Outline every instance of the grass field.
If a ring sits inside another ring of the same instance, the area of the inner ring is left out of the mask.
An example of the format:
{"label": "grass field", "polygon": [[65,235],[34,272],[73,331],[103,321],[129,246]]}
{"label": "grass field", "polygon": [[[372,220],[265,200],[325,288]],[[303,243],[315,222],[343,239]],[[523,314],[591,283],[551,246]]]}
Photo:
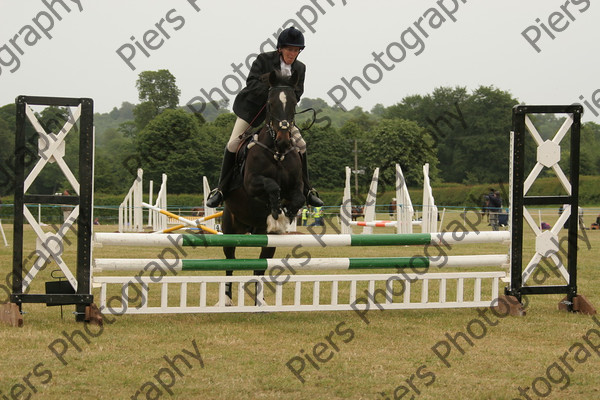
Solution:
{"label": "grass field", "polygon": [[[600,366],[600,321],[589,316],[557,312],[557,304],[562,296],[531,296],[525,317],[497,317],[488,309],[370,311],[368,325],[353,312],[268,313],[237,314],[145,315],[108,317],[102,328],[76,323],[72,314],[74,307],[66,306],[62,320],[59,307],[25,304],[24,328],[0,325],[0,341],[4,350],[0,375],[0,399],[160,399],[460,399],[510,399],[517,398],[594,399],[600,396],[598,381]],[[578,288],[596,307],[600,307],[600,273],[597,268],[600,231],[585,231],[587,242],[580,239]],[[416,247],[352,248],[309,249],[313,257],[413,256],[423,250]],[[155,257],[160,250],[155,248],[94,248],[95,257]],[[6,301],[5,279],[12,269],[12,249],[0,243],[0,301]],[[486,254],[507,252],[506,244],[460,245],[451,254]],[[221,249],[189,249],[189,258],[222,258]],[[34,281],[32,293],[43,292],[43,285],[56,265],[51,263]],[[533,234],[527,233],[524,253],[528,262],[534,248]],[[27,226],[25,255],[34,249],[35,235]],[[257,257],[257,249],[239,249],[238,258]],[[75,246],[67,246],[65,253],[67,264],[74,262]],[[298,368],[304,362],[301,382],[285,364]],[[12,245],[12,226],[4,224],[7,237]],[[275,255],[283,258],[290,249],[280,248]],[[115,231],[115,226],[98,226],[101,231]],[[476,226],[483,230],[490,230],[485,221]],[[560,283],[559,279],[551,277],[544,283]],[[544,218],[553,225],[556,215]],[[586,226],[592,222],[592,214],[587,215]],[[443,360],[436,352],[447,355]]]}

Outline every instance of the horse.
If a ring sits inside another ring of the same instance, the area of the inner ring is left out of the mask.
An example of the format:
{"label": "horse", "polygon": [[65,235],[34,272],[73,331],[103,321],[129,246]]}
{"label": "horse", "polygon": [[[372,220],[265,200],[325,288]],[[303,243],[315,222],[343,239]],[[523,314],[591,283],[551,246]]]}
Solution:
{"label": "horse", "polygon": [[490,215],[490,209],[489,211],[490,203],[490,197],[488,194],[484,194],[482,199],[481,212],[482,218],[483,218],[487,216],[487,221],[489,221]]}
{"label": "horse", "polygon": [[205,212],[204,207],[195,207],[190,211],[192,211],[192,215],[196,217],[203,217],[205,216]]}
{"label": "horse", "polygon": [[358,218],[363,217],[364,217],[364,206],[352,206],[351,209],[351,216],[353,221],[356,221]]}
{"label": "horse", "polygon": [[[291,77],[284,77],[276,72],[271,72],[268,77],[269,89],[267,98],[265,124],[259,132],[254,135],[247,149],[241,185],[231,191],[225,196],[222,228],[223,234],[283,234],[306,200],[303,191],[302,166],[300,156],[291,136],[291,130],[294,126],[295,110],[297,101],[294,89],[298,81],[298,76],[295,72]],[[276,249],[272,247],[262,247],[259,258],[272,258]],[[235,259],[235,247],[224,247],[223,251],[226,259]],[[231,304],[232,294],[230,281],[226,285],[227,303]],[[254,271],[254,275],[264,275],[264,270]],[[228,270],[225,275],[231,276],[234,271]],[[257,305],[259,300],[256,295]]]}

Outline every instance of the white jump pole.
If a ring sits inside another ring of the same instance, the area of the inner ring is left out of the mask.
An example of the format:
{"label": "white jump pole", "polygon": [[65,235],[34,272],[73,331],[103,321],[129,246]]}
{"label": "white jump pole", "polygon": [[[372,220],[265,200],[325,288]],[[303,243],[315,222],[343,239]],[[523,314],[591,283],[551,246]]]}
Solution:
{"label": "white jump pole", "polygon": [[0,222],[0,231],[2,234],[3,240],[6,247],[8,247],[9,246],[6,238],[5,233],[3,229],[1,219]]}
{"label": "white jump pole", "polygon": [[[367,195],[366,204],[365,202],[364,220],[370,222],[375,220],[375,214],[378,184],[379,168],[376,168],[374,171],[371,182],[369,191]],[[364,226],[362,234],[373,234],[373,226]]]}
{"label": "white jump pole", "polygon": [[[153,204],[153,180],[149,180],[149,189],[148,202],[149,204]],[[153,211],[149,209],[148,212],[148,221],[147,225],[151,227],[155,226],[154,225],[154,213]]]}
{"label": "white jump pole", "polygon": [[423,167],[424,182],[423,201],[423,210],[422,223],[421,227],[423,233],[433,232],[437,230],[437,221],[438,211],[434,200],[430,183],[429,174],[429,165],[427,162]]}
{"label": "white jump pole", "polygon": [[[168,207],[167,202],[167,175],[163,173],[162,176],[162,180],[160,188],[156,198],[156,202],[154,203],[154,207],[164,210],[167,210]],[[166,215],[162,213],[156,213],[153,218],[153,230],[162,230],[167,229],[168,225],[168,219]]]}
{"label": "white jump pole", "polygon": [[414,211],[403,174],[402,170],[399,164],[396,164],[396,214],[397,218],[396,229],[396,233],[413,233],[412,227]]}
{"label": "white jump pole", "polygon": [[346,166],[345,171],[346,174],[344,191],[342,203],[340,207],[341,231],[342,234],[352,234],[352,228],[350,224],[352,212],[351,200],[350,187],[351,176],[351,172],[350,168]]}
{"label": "white jump pole", "polygon": [[442,230],[443,223],[445,215],[446,208],[443,208],[442,213],[440,220],[440,222],[438,228],[438,232],[441,232]]}

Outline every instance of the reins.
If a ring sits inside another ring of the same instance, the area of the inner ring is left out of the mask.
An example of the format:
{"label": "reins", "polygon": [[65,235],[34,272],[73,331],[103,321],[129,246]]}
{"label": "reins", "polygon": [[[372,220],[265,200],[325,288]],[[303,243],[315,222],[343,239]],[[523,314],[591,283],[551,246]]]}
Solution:
{"label": "reins", "polygon": [[310,129],[315,122],[316,120],[316,110],[313,108],[308,108],[306,109],[295,113],[296,115],[305,113],[309,111],[311,111],[313,112],[313,116],[312,121],[308,127],[302,129],[306,130]]}

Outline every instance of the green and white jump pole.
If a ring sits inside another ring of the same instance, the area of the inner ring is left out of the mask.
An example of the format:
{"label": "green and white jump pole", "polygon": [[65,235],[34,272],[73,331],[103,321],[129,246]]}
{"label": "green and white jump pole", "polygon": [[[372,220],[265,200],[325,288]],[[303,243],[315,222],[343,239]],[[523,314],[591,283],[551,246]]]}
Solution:
{"label": "green and white jump pole", "polygon": [[419,256],[411,257],[344,258],[268,259],[152,259],[96,259],[94,265],[94,271],[98,272],[111,270],[118,271],[136,271],[162,269],[167,269],[172,272],[181,271],[218,271],[235,270],[239,271],[248,270],[276,270],[282,273],[286,270],[291,273],[301,270],[346,270],[363,269],[432,268],[463,267],[467,268],[474,267],[507,266],[509,262],[508,255],[481,255],[426,257]]}
{"label": "green and white jump pole", "polygon": [[373,234],[369,235],[351,234],[297,235],[241,235],[237,234],[215,235],[181,234],[110,233],[102,233],[98,232],[94,234],[94,244],[98,246],[106,245],[137,246],[153,246],[172,247],[183,246],[206,247],[221,247],[225,246],[238,247],[314,247],[371,246],[437,245],[446,247],[461,244],[498,243],[510,243],[510,231],[481,231],[479,232],[452,232],[409,234]]}

